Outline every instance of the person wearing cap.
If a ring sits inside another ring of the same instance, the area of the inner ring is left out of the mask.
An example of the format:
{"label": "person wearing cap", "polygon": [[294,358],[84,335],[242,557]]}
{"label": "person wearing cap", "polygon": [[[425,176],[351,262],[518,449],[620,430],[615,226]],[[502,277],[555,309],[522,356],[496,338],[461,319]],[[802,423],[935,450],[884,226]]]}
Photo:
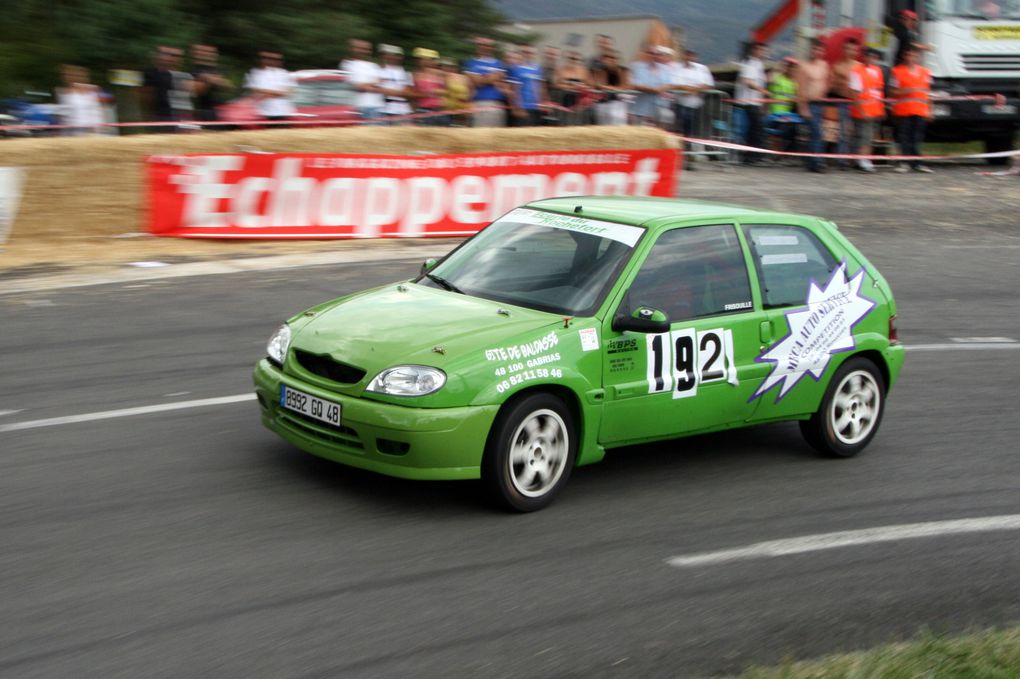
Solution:
{"label": "person wearing cap", "polygon": [[381,74],[381,69],[375,62],[370,60],[372,49],[371,43],[363,39],[352,38],[349,42],[349,57],[339,64],[339,68],[348,74],[348,81],[357,92],[355,96],[354,104],[363,120],[371,120],[379,117],[385,104],[385,100],[379,85]]}
{"label": "person wearing cap", "polygon": [[[868,47],[862,54],[861,61],[855,64],[851,78],[851,86],[856,94],[856,100],[851,109],[851,114],[853,118],[857,153],[864,155],[871,155],[876,130],[885,118],[886,113],[884,100],[884,74],[881,68],[876,62],[881,56],[880,50]],[[871,159],[860,159],[857,164],[857,169],[863,172],[872,173],[876,171]]]}
{"label": "person wearing cap", "polygon": [[420,47],[413,49],[412,55],[417,61],[417,69],[413,75],[414,89],[417,95],[415,102],[415,109],[417,113],[426,114],[418,120],[418,124],[431,125],[447,124],[442,120],[445,116],[433,115],[442,110],[443,104],[442,98],[445,90],[445,76],[439,67],[439,54],[436,50]]}
{"label": "person wearing cap", "polygon": [[636,124],[656,126],[660,120],[659,107],[667,105],[673,85],[674,77],[672,62],[673,50],[665,45],[651,45],[646,49],[646,59],[635,61],[631,66],[631,88],[638,92],[631,109],[631,115],[635,118]]}
{"label": "person wearing cap", "polygon": [[480,36],[475,39],[475,56],[464,63],[464,72],[469,78],[474,89],[473,104],[475,110],[472,117],[472,126],[477,127],[504,127],[506,123],[506,107],[507,101],[505,91],[506,66],[494,55],[495,43],[491,38]]}
{"label": "person wearing cap", "polygon": [[381,112],[386,116],[406,116],[413,112],[408,100],[415,96],[413,80],[402,65],[403,57],[403,50],[398,46],[386,44],[382,44],[377,48],[383,59],[383,65],[380,71],[379,85],[386,102]]}

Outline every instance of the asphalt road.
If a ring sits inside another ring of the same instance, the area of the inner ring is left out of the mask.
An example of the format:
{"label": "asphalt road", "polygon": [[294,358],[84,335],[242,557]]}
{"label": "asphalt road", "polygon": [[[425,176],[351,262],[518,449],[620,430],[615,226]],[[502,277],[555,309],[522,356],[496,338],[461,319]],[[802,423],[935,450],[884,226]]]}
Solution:
{"label": "asphalt road", "polygon": [[682,182],[685,194],[812,212],[834,218],[890,280],[901,308],[901,335],[907,344],[943,347],[911,352],[878,437],[861,457],[845,461],[819,460],[804,444],[795,425],[775,425],[611,452],[602,464],[577,470],[558,503],[536,515],[506,515],[486,508],[474,483],[408,483],[334,465],[303,454],[261,428],[253,401],[7,431],[1,427],[19,422],[247,393],[267,336],[285,316],[320,300],[412,274],[418,262],[400,261],[90,286],[0,297],[0,677],[256,676],[677,677],[738,670],[746,665],[852,649],[911,636],[925,627],[940,631],[1020,623],[1020,532],[1007,530],[921,538],[684,568],[668,565],[670,557],[746,546],[761,541],[900,524],[1020,514],[1020,427],[1016,413],[1020,350],[951,346],[966,338],[1019,338],[1020,238],[1015,223],[1020,186],[960,169],[929,177],[826,176],[827,185],[800,186],[804,173],[775,170],[694,173]]}

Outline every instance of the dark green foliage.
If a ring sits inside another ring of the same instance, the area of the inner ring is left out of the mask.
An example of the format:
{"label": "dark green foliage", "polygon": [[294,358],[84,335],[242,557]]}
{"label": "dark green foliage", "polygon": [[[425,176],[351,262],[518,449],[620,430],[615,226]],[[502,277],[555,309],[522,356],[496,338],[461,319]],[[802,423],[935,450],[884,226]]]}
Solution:
{"label": "dark green foliage", "polygon": [[477,34],[496,35],[496,26],[506,20],[483,0],[174,0],[6,0],[0,28],[0,96],[18,95],[27,88],[50,89],[57,83],[59,63],[69,62],[92,68],[94,82],[104,84],[108,68],[142,69],[148,65],[153,48],[162,44],[185,47],[196,40],[220,47],[223,66],[237,78],[253,65],[255,52],[264,48],[284,51],[288,68],[332,68],[345,56],[347,40],[353,36],[401,45],[407,51],[419,45],[439,50],[442,54],[461,58],[470,53],[469,37]]}

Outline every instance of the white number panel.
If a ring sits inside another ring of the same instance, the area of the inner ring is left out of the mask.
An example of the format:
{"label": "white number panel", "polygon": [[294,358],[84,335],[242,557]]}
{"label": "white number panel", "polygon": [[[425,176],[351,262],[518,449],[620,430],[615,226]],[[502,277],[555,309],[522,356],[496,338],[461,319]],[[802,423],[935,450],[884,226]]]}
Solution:
{"label": "white number panel", "polygon": [[700,331],[688,327],[667,333],[651,334],[647,336],[647,364],[646,375],[650,394],[671,391],[673,398],[683,398],[696,396],[699,384],[725,381],[733,385],[739,385],[734,357],[732,330],[720,328]]}

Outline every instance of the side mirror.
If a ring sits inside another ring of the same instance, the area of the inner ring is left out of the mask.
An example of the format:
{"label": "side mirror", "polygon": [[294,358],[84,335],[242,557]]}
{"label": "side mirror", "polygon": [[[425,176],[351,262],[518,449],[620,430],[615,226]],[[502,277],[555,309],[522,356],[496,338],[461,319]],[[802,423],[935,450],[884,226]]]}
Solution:
{"label": "side mirror", "polygon": [[435,267],[439,260],[435,258],[429,258],[423,262],[421,266],[419,275],[423,275]]}
{"label": "side mirror", "polygon": [[630,331],[644,333],[657,333],[669,331],[670,325],[668,317],[663,311],[651,307],[641,306],[632,312],[629,316],[621,314],[614,317],[612,324],[612,329],[617,332]]}

